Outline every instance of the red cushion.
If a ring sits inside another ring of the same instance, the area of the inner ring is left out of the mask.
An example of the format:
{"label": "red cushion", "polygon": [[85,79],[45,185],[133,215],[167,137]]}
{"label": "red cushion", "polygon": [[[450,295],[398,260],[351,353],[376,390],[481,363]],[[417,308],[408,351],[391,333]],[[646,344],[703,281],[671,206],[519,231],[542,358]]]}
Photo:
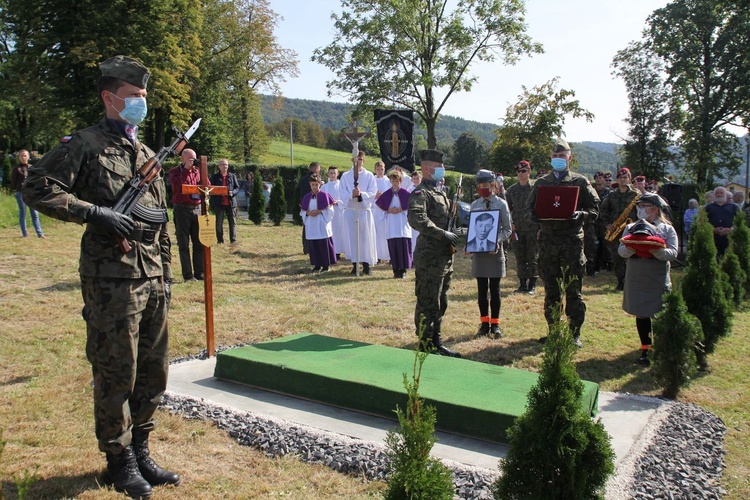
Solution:
{"label": "red cushion", "polygon": [[654,258],[654,257],[650,250],[661,248],[666,248],[666,243],[664,239],[658,236],[638,235],[630,234],[619,240],[629,248],[635,251],[637,256],[643,258]]}

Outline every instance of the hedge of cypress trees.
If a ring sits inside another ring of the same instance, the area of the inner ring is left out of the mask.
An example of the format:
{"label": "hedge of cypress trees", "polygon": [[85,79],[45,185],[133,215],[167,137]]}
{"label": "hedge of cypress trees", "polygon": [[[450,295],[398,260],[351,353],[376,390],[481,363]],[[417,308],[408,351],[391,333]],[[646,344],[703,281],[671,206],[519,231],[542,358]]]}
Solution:
{"label": "hedge of cypress trees", "polygon": [[[557,320],[552,325],[544,347],[544,359],[537,384],[529,392],[527,412],[518,418],[509,432],[510,449],[501,466],[502,475],[493,486],[496,499],[533,498],[572,499],[592,498],[599,495],[609,476],[614,473],[614,456],[609,437],[601,421],[594,421],[581,409],[583,386],[572,362],[573,354],[576,350],[569,324],[559,320],[562,311],[557,311]],[[559,279],[560,290],[565,288]]]}
{"label": "hedge of cypress trees", "polygon": [[737,310],[741,308],[746,296],[746,291],[745,287],[747,280],[747,276],[744,270],[742,269],[738,255],[735,253],[734,246],[730,244],[721,260],[721,268],[728,278],[727,298],[734,306]]}
{"label": "hedge of cypress trees", "polygon": [[269,217],[275,226],[279,226],[284,219],[287,213],[287,209],[283,179],[281,175],[276,175],[276,176],[270,196],[269,205]]}
{"label": "hedge of cypress trees", "polygon": [[681,292],[676,289],[663,296],[663,309],[656,317],[653,324],[654,337],[652,373],[663,390],[666,397],[672,398],[676,397],[681,387],[686,386],[697,371],[695,345],[702,340],[703,334],[700,322],[695,316],[689,313]]}
{"label": "hedge of cypress trees", "polygon": [[249,206],[248,217],[255,225],[260,225],[264,218],[266,202],[263,192],[264,188],[263,180],[260,169],[256,171],[252,189],[251,198]]}
{"label": "hedge of cypress trees", "polygon": [[733,249],[739,260],[739,264],[745,274],[745,280],[744,285],[745,293],[745,297],[750,297],[750,228],[748,228],[746,216],[744,212],[740,211],[736,215],[733,222],[733,230],[729,237],[730,241],[730,245]]}
{"label": "hedge of cypress trees", "polygon": [[705,211],[701,210],[694,219],[689,241],[686,270],[684,274],[681,289],[689,312],[697,317],[701,324],[704,336],[703,345],[698,348],[697,353],[699,366],[703,369],[708,367],[706,356],[714,351],[719,339],[730,333],[732,322],[732,307],[727,297],[728,286],[728,278],[717,263],[717,252],[713,237],[713,227],[708,221]]}
{"label": "hedge of cypress trees", "polygon": [[295,186],[292,192],[293,192],[292,207],[291,206],[293,223],[296,225],[303,225],[303,220],[300,211],[301,198],[300,191],[298,187],[301,176],[301,172],[298,171],[295,181]]}

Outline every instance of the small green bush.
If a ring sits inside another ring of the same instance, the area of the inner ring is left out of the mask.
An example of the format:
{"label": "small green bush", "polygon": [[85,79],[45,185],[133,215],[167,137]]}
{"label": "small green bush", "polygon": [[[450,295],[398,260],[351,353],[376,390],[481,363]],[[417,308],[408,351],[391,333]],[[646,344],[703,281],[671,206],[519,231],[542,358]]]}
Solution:
{"label": "small green bush", "polygon": [[301,176],[302,176],[300,172],[298,172],[295,182],[295,187],[292,191],[293,197],[292,195],[293,200],[291,210],[294,225],[303,225],[303,220],[300,211],[301,198],[300,193],[299,187],[298,187]]}
{"label": "small green bush", "polygon": [[406,372],[403,376],[408,398],[407,409],[396,408],[396,412],[400,426],[399,431],[388,431],[386,438],[388,465],[390,476],[384,498],[391,500],[405,500],[422,499],[429,500],[452,499],[454,495],[454,487],[450,470],[438,460],[430,457],[430,451],[437,440],[435,436],[436,412],[434,407],[426,405],[418,392],[423,363],[428,355],[416,348],[412,379],[408,380]]}
{"label": "small green bush", "polygon": [[281,175],[276,175],[276,176],[270,196],[269,205],[269,217],[275,226],[279,226],[284,219],[287,213],[287,208],[284,185],[283,179]]}
{"label": "small green bush", "polygon": [[738,310],[741,308],[746,296],[745,286],[747,279],[747,275],[741,266],[740,261],[734,249],[734,245],[730,244],[721,260],[721,268],[728,278],[726,290],[728,299],[733,303],[734,307]]}
{"label": "small green bush", "polygon": [[[501,464],[502,475],[493,486],[496,499],[586,499],[600,497],[600,492],[608,477],[614,473],[614,455],[608,435],[601,421],[594,421],[582,411],[583,386],[572,362],[575,345],[569,323],[560,321],[561,311],[556,310],[556,320],[552,325],[544,347],[544,359],[537,384],[529,392],[527,411],[517,419],[509,432],[510,449]],[[560,289],[568,288],[558,279]]]}
{"label": "small green bush", "polygon": [[744,212],[740,211],[735,217],[733,224],[734,229],[729,237],[730,241],[730,245],[733,249],[739,261],[740,266],[745,274],[745,280],[744,285],[745,293],[745,297],[750,297],[750,229],[747,225],[746,216]]}
{"label": "small green bush", "polygon": [[717,252],[713,237],[713,226],[708,222],[705,210],[700,210],[693,222],[688,248],[687,261],[681,288],[683,296],[689,312],[697,317],[701,324],[704,337],[703,345],[697,346],[698,363],[702,370],[707,368],[707,355],[713,352],[719,340],[731,331],[733,313],[731,304],[727,297],[728,278],[717,263]]}
{"label": "small green bush", "polygon": [[263,193],[264,191],[263,178],[260,169],[255,173],[250,200],[248,215],[249,220],[253,222],[256,225],[260,225],[264,219],[266,204],[265,198]]}
{"label": "small green bush", "polygon": [[675,398],[681,388],[688,385],[697,370],[697,362],[695,350],[695,345],[702,340],[703,334],[699,320],[693,315],[689,313],[681,292],[676,289],[664,295],[663,300],[664,307],[656,317],[653,324],[654,335],[653,356],[654,363],[652,373],[659,384],[663,388],[665,397]]}

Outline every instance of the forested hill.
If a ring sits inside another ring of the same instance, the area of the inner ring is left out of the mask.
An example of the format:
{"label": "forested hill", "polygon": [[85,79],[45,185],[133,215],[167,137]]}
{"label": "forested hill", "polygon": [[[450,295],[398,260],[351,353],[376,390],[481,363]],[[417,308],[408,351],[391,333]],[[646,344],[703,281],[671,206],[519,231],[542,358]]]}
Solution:
{"label": "forested hill", "polygon": [[[287,118],[294,118],[304,121],[313,122],[324,128],[339,130],[349,126],[348,116],[350,104],[324,101],[282,98],[281,107],[273,96],[263,96],[262,111],[264,122],[270,124],[281,122]],[[618,158],[614,152],[616,145],[611,143],[592,142],[584,141],[573,146],[578,165],[578,172],[591,175],[597,171],[615,171],[618,164]],[[478,122],[450,116],[441,116],[436,126],[437,141],[441,144],[453,144],[460,135],[471,131],[484,140],[489,148],[495,138],[494,130],[499,126],[495,124]],[[426,132],[418,126],[414,133],[426,137]]]}

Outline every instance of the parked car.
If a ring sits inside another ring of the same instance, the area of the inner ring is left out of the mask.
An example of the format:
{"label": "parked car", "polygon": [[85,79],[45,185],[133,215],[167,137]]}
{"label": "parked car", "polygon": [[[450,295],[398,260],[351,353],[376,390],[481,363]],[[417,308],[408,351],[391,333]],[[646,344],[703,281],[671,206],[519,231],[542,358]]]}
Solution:
{"label": "parked car", "polygon": [[[247,198],[245,192],[245,186],[247,182],[246,180],[239,180],[240,190],[237,196],[238,208],[241,210],[247,210]],[[264,196],[266,199],[266,206],[270,198],[270,194],[273,188],[273,184],[269,182],[264,182]]]}

